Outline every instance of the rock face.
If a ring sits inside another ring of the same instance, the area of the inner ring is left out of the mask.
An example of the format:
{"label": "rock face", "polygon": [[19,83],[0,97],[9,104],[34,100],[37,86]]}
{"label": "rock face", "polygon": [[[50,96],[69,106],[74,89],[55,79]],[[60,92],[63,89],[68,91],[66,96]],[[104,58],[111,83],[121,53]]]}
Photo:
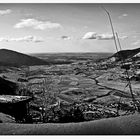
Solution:
{"label": "rock face", "polygon": [[136,48],[138,49],[128,50],[122,50],[116,53],[112,56],[111,57],[111,58],[115,58],[116,61],[124,60],[132,57],[140,52],[140,48]]}
{"label": "rock face", "polygon": [[2,113],[0,113],[0,123],[16,123],[15,119],[9,115]]}
{"label": "rock face", "polygon": [[9,81],[0,77],[0,95],[16,95],[16,91],[18,87],[17,84],[11,81]]}
{"label": "rock face", "polygon": [[0,65],[3,66],[20,66],[24,65],[28,66],[37,65],[46,65],[49,64],[45,61],[38,58],[34,57],[24,54],[14,51],[5,49],[0,49]]}

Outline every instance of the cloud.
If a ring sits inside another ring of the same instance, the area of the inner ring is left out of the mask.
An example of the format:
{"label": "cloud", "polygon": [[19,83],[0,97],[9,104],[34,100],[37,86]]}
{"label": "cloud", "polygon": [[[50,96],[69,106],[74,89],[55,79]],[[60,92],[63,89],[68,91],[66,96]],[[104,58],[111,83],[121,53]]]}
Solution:
{"label": "cloud", "polygon": [[114,39],[114,36],[111,34],[99,34],[101,35],[97,35],[97,40],[110,40]]}
{"label": "cloud", "polygon": [[98,34],[95,32],[89,32],[85,34],[82,38],[83,39],[89,39],[102,40],[112,40],[113,39],[113,35],[111,34]]}
{"label": "cloud", "polygon": [[5,10],[0,10],[0,15],[4,15],[9,14],[13,11],[9,9]]}
{"label": "cloud", "polygon": [[124,14],[121,16],[125,17],[129,15],[128,14]]}
{"label": "cloud", "polygon": [[68,36],[63,35],[65,36],[61,36],[61,39],[66,40],[70,40],[72,38]]}
{"label": "cloud", "polygon": [[133,39],[135,39],[139,36],[135,35],[131,37],[135,38]]}
{"label": "cloud", "polygon": [[[83,39],[89,39],[102,40],[113,40],[114,38],[112,34],[107,34],[109,33],[103,34],[98,34],[95,32],[89,32],[85,34],[82,38]],[[129,37],[126,36],[121,36],[118,38],[123,40]]]}
{"label": "cloud", "polygon": [[130,44],[134,46],[135,46],[140,44],[140,40],[138,40],[132,43]]}
{"label": "cloud", "polygon": [[41,21],[31,18],[27,19],[21,19],[20,22],[15,25],[14,28],[19,28],[30,27],[34,29],[43,30],[48,29],[59,28],[63,27],[58,23],[54,23],[49,21]]}
{"label": "cloud", "polygon": [[0,37],[0,42],[4,41],[7,42],[8,42],[8,39],[3,37]]}
{"label": "cloud", "polygon": [[15,41],[16,42],[23,42],[21,41],[26,42],[35,42],[36,43],[45,41],[40,37],[38,37],[29,35],[29,36],[22,37],[18,38],[6,38],[2,37],[0,38],[0,42],[4,41],[7,42]]}
{"label": "cloud", "polygon": [[95,32],[89,32],[85,34],[82,38],[83,39],[96,39],[97,37],[97,33]]}
{"label": "cloud", "polygon": [[120,19],[128,16],[129,15],[125,13],[121,15],[120,14],[119,19]]}
{"label": "cloud", "polygon": [[121,36],[118,38],[124,40],[128,38],[128,36]]}

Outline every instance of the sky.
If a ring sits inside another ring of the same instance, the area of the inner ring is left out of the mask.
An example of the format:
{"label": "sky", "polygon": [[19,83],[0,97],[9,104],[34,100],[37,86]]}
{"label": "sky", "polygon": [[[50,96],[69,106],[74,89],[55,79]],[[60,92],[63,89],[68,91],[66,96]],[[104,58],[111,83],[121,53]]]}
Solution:
{"label": "sky", "polygon": [[89,4],[60,4],[54,3],[52,4],[48,3],[42,4],[37,3],[35,4],[31,3],[25,4],[21,3],[17,4],[14,3],[10,4],[8,3],[4,4],[0,3],[0,49],[4,48],[17,51],[24,53],[47,53],[70,52],[116,52],[112,33],[111,28],[108,17],[104,10],[100,7],[103,5],[110,13],[113,24],[115,30],[118,34],[122,49],[131,49],[138,48],[140,44],[140,4],[98,4],[93,3]]}

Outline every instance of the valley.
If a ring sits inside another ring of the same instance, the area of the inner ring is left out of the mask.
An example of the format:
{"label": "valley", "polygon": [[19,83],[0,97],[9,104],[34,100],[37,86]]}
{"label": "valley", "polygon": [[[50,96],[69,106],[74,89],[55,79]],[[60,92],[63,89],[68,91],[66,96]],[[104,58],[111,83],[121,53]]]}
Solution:
{"label": "valley", "polygon": [[[18,122],[23,123],[58,123],[79,122],[95,120],[99,120],[99,119],[116,117],[134,114],[136,111],[133,103],[132,96],[129,89],[128,83],[126,79],[125,69],[121,68],[120,62],[112,62],[108,59],[111,54],[96,54],[92,53],[87,55],[88,54],[57,54],[57,60],[62,60],[62,56],[65,63],[62,64],[60,61],[56,63],[56,55],[52,54],[49,54],[49,59],[47,54],[45,59],[45,54],[38,54],[38,59],[43,57],[43,61],[49,61],[50,58],[55,61],[55,63],[46,65],[21,66],[17,67],[14,66],[10,67],[5,66],[1,66],[1,78],[16,83],[17,86],[16,93],[6,93],[11,95],[26,96],[32,97],[32,99],[29,103],[29,108],[27,116],[22,120],[18,120]],[[131,83],[138,110],[140,109],[140,81],[132,77],[139,77],[138,72],[140,70],[133,67],[129,71],[129,75],[132,78]],[[135,66],[140,61],[138,57],[135,62]],[[131,64],[134,61],[126,59],[126,64],[128,60]],[[67,63],[71,58],[73,58],[73,62]]]}

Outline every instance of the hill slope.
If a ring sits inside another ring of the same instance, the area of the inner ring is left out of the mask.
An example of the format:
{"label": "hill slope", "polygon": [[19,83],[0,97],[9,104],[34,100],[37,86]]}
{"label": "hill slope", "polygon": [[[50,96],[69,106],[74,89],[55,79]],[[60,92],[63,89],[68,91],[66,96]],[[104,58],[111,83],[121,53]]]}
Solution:
{"label": "hill slope", "polygon": [[126,50],[122,50],[114,54],[113,53],[113,57],[112,55],[111,58],[114,57],[116,61],[119,61],[125,59],[123,60],[130,58],[139,53],[140,53],[140,48],[136,48],[138,49]]}
{"label": "hill slope", "polygon": [[0,65],[9,66],[20,66],[25,65],[29,66],[34,65],[43,65],[48,64],[47,62],[38,58],[24,54],[14,51],[5,49],[0,49]]}

